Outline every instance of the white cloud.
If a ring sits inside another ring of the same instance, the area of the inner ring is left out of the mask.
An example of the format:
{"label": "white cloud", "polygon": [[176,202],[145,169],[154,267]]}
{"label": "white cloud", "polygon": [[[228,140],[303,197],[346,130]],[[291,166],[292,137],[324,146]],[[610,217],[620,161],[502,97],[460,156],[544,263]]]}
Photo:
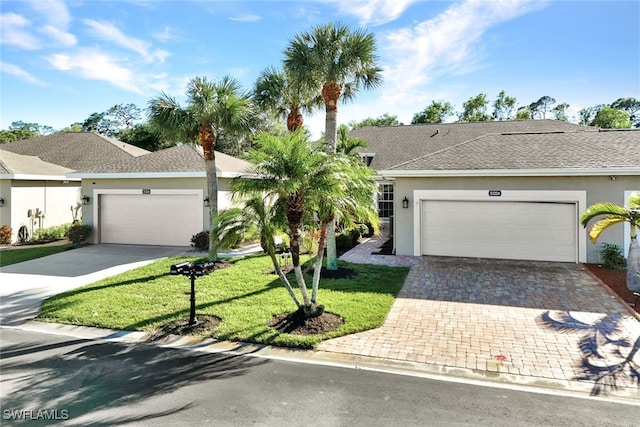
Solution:
{"label": "white cloud", "polygon": [[14,13],[9,13],[5,14],[0,14],[0,39],[2,44],[11,45],[24,49],[31,50],[36,50],[41,48],[41,42],[28,31],[29,27],[31,27],[31,22],[22,16]]}
{"label": "white cloud", "polygon": [[0,71],[4,73],[10,74],[30,83],[42,86],[48,86],[39,79],[20,67],[15,65],[4,62],[0,62]]}
{"label": "white cloud", "polygon": [[153,37],[157,40],[161,42],[165,42],[177,39],[178,37],[175,33],[175,31],[167,26],[165,26],[164,29],[153,34]]}
{"label": "white cloud", "polygon": [[249,14],[247,14],[234,17],[232,17],[228,18],[233,21],[250,23],[255,22],[262,20],[262,17],[257,15]]}
{"label": "white cloud", "polygon": [[376,26],[390,22],[396,19],[412,4],[419,0],[351,0],[347,1],[341,0],[329,0],[329,2],[337,4],[340,13],[352,15],[358,18],[361,26],[370,25]]}
{"label": "white cloud", "polygon": [[150,43],[136,38],[127,36],[114,25],[107,22],[101,22],[91,19],[83,19],[82,22],[90,28],[95,36],[104,40],[110,41],[119,46],[139,54],[146,60],[150,62],[156,60],[163,62],[169,56],[168,52],[161,50],[152,51]]}
{"label": "white cloud", "polygon": [[[517,2],[506,0],[498,1],[468,0],[461,3],[454,4],[438,16],[410,27],[388,32],[382,41],[383,55],[387,64],[384,74],[383,96],[387,105],[402,105],[412,101],[425,102],[426,85],[442,75],[465,74],[481,66],[480,62],[482,51],[479,45],[484,34],[494,26],[545,6],[546,2],[524,1]],[[432,95],[429,99],[435,99]]]}
{"label": "white cloud", "polygon": [[26,2],[29,4],[31,8],[45,18],[47,22],[56,27],[63,29],[67,29],[72,18],[63,0],[49,0],[45,1],[39,0],[27,0]]}
{"label": "white cloud", "polygon": [[77,42],[76,37],[72,34],[68,32],[62,31],[56,27],[49,25],[44,25],[40,30],[41,33],[57,41],[64,46],[74,46]]}
{"label": "white cloud", "polygon": [[86,79],[105,81],[117,87],[140,94],[143,94],[143,85],[139,80],[139,74],[118,64],[116,59],[95,49],[84,49],[72,54],[57,54],[51,55],[45,58],[57,70],[74,72]]}

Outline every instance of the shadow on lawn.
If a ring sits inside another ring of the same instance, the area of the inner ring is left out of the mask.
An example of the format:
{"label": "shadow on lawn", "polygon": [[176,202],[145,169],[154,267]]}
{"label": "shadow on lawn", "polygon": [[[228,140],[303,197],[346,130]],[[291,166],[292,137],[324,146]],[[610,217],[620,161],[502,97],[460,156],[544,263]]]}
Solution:
{"label": "shadow on lawn", "polygon": [[539,321],[548,328],[558,331],[567,333],[584,331],[584,335],[580,340],[578,345],[582,354],[580,366],[581,373],[575,379],[585,381],[595,382],[591,394],[594,395],[605,394],[609,391],[620,389],[620,382],[640,385],[640,335],[634,339],[624,335],[621,323],[623,319],[622,314],[610,314],[590,324],[577,319],[567,312],[560,313],[554,317],[548,310],[540,316]]}
{"label": "shadow on lawn", "polygon": [[[3,410],[48,409],[67,410],[69,418],[67,422],[72,425],[86,424],[86,420],[74,422],[77,418],[94,415],[98,411],[142,403],[157,396],[174,392],[178,389],[205,381],[218,380],[246,375],[250,369],[268,362],[258,358],[224,354],[195,353],[144,345],[132,345],[109,342],[94,343],[76,339],[52,344],[30,343],[15,344],[2,349],[3,388],[8,392],[3,399]],[[185,405],[178,405],[160,412],[154,411],[142,415],[120,416],[88,421],[91,425],[102,426],[132,423],[167,416],[193,407],[197,403],[191,402]]]}

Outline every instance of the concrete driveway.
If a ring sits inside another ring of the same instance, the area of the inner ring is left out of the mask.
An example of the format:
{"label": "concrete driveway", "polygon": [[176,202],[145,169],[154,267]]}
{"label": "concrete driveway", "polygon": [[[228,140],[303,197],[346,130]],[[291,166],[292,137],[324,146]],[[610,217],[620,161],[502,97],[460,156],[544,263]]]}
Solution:
{"label": "concrete driveway", "polygon": [[186,253],[191,247],[99,244],[87,246],[32,260],[0,268],[0,325],[15,325],[37,316],[43,299],[56,294],[85,285],[110,276],[148,264],[156,260]]}

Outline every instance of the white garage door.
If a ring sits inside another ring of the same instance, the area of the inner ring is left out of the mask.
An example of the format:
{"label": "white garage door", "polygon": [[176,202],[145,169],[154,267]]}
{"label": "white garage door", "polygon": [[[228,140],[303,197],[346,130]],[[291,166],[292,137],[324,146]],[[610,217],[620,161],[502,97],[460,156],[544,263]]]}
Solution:
{"label": "white garage door", "polygon": [[163,245],[189,246],[191,237],[203,229],[203,208],[201,198],[194,194],[151,194],[147,195],[133,194],[102,194],[99,199],[99,213],[100,243]]}
{"label": "white garage door", "polygon": [[571,203],[498,202],[476,201],[422,201],[421,249],[423,255],[431,255],[530,260],[572,262],[577,262],[577,230],[578,230],[576,205]]}

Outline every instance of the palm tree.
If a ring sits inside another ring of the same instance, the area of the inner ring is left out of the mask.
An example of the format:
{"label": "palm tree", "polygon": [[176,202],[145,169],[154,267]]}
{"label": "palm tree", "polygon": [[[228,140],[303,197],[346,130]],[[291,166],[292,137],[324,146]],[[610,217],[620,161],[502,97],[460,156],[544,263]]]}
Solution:
{"label": "palm tree", "polygon": [[[286,220],[286,227],[290,242],[292,262],[296,280],[302,296],[302,306],[294,299],[298,307],[307,317],[322,314],[323,307],[317,304],[317,279],[314,283],[313,296],[309,297],[300,262],[300,249],[303,229],[314,224],[314,212],[322,224],[324,230],[334,217],[347,220],[363,217],[370,218],[375,212],[372,201],[372,196],[375,185],[370,171],[363,165],[359,167],[356,159],[341,155],[331,155],[311,147],[302,129],[282,136],[275,136],[263,133],[258,136],[256,143],[258,148],[250,152],[247,158],[252,164],[251,177],[242,177],[234,179],[232,186],[235,194],[241,196],[264,195],[275,202],[280,208]],[[324,248],[321,243],[318,248],[318,254],[322,253]],[[283,282],[287,287],[286,277],[281,276]],[[362,187],[368,190],[368,195],[361,191]],[[277,262],[272,258],[275,267]],[[370,215],[362,215],[365,211]]]}
{"label": "palm tree", "polygon": [[595,243],[602,231],[612,225],[627,222],[630,226],[630,242],[627,263],[627,287],[633,292],[640,292],[640,248],[637,239],[637,232],[640,227],[640,193],[632,193],[629,197],[627,206],[621,206],[611,203],[604,202],[595,204],[591,206],[580,216],[580,221],[585,228],[593,218],[603,215],[606,216],[594,223],[589,233],[592,243]]}
{"label": "palm tree", "polygon": [[[310,31],[296,35],[285,50],[284,68],[290,77],[299,85],[312,91],[320,91],[325,105],[325,136],[328,152],[336,153],[337,125],[337,109],[339,100],[353,100],[361,88],[372,89],[380,85],[382,81],[381,69],[377,64],[375,36],[361,29],[352,32],[348,25],[340,23],[330,23],[325,25],[315,27]],[[328,268],[332,270],[337,269],[334,228],[329,227]]]}
{"label": "palm tree", "polygon": [[365,139],[354,137],[349,136],[349,127],[343,124],[338,127],[337,136],[336,151],[345,154],[351,155],[358,156],[358,154],[355,150],[359,148],[365,148],[368,146],[368,142]]}
{"label": "palm tree", "polygon": [[322,102],[321,98],[318,96],[313,97],[299,85],[296,86],[292,80],[288,78],[285,72],[271,67],[264,70],[259,77],[255,84],[254,91],[254,100],[257,106],[271,112],[277,117],[286,119],[287,129],[292,132],[303,126],[304,120],[302,112],[310,113],[316,108],[320,106]]}
{"label": "palm tree", "polygon": [[[252,108],[252,104],[249,95],[244,92],[236,80],[227,76],[216,82],[209,81],[204,77],[194,77],[188,84],[186,92],[187,105],[183,107],[172,97],[164,93],[149,102],[148,109],[149,123],[161,133],[164,138],[179,142],[200,144],[203,149],[207,182],[207,192],[210,203],[209,210],[210,231],[216,229],[218,206],[217,200],[218,188],[215,154],[216,141],[221,131],[230,134],[241,133],[248,129]],[[213,260],[217,260],[217,240],[211,237],[209,245],[209,257]]]}
{"label": "palm tree", "polygon": [[[276,256],[276,249],[275,236],[278,231],[283,229],[286,225],[282,218],[284,217],[281,207],[272,196],[264,196],[258,193],[250,193],[248,198],[242,201],[242,207],[229,209],[220,213],[218,227],[215,234],[222,247],[238,240],[248,229],[257,228],[260,234],[260,244],[264,252],[268,254],[274,266],[275,271],[299,310],[303,307],[299,301],[288,279],[282,270]],[[243,187],[236,182],[232,185],[242,191]],[[239,194],[236,190],[234,198]]]}

